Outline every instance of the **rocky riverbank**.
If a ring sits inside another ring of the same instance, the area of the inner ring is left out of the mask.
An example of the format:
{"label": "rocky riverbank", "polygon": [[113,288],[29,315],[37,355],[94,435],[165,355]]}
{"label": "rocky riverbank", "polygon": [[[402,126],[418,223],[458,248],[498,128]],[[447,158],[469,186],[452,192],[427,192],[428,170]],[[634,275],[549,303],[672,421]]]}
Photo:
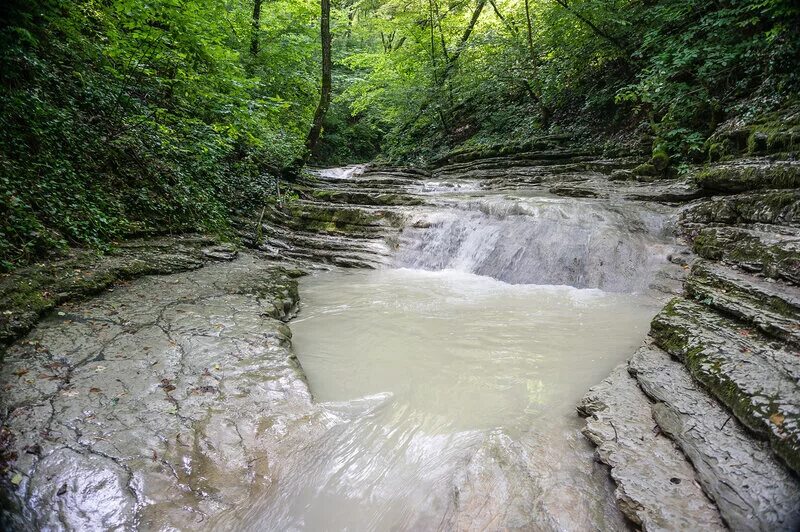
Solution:
{"label": "rocky riverbank", "polygon": [[[653,321],[650,337],[633,357],[587,394],[579,406],[598,461],[609,466],[618,508],[634,525],[647,530],[713,529],[758,530],[796,529],[800,519],[800,385],[800,290],[800,226],[796,162],[756,157],[699,168],[680,178],[637,158],[604,158],[555,139],[524,153],[458,153],[427,170],[370,166],[310,174],[292,186],[296,196],[236,224],[247,253],[200,236],[128,242],[106,257],[79,254],[59,263],[33,266],[1,280],[0,336],[4,344],[2,413],[3,525],[9,528],[187,528],[224,523],[229,512],[279,487],[281,475],[301,459],[293,449],[324,444],[324,432],[343,421],[315,405],[291,349],[288,321],[296,310],[298,269],[341,267],[374,268],[392,265],[402,240],[439,222],[428,215],[441,207],[440,190],[492,191],[645,206],[676,213],[681,241],[649,286],[669,302]],[[558,515],[534,518],[515,479],[533,476],[536,458],[499,436],[486,444],[455,483],[459,497],[451,503],[443,526],[460,528],[472,525],[557,527]],[[478,485],[487,482],[507,487],[486,500]],[[605,277],[587,280],[578,264],[569,264],[583,284],[610,282]],[[584,475],[606,476],[587,461]],[[621,528],[621,518],[608,514],[605,521]]]}
{"label": "rocky riverbank", "polygon": [[211,263],[196,271],[147,277],[128,284],[118,284],[90,301],[62,304],[22,340],[8,348],[2,365],[3,398],[4,528],[35,529],[75,529],[194,528],[215,514],[241,503],[275,479],[276,458],[288,450],[293,437],[305,441],[317,423],[309,391],[289,346],[291,334],[285,323],[294,313],[298,299],[295,278],[299,273],[242,252],[237,259]]}
{"label": "rocky riverbank", "polygon": [[[598,445],[598,458],[612,467],[612,475],[618,484],[617,497],[628,518],[647,529],[676,528],[710,519],[714,511],[700,505],[674,516],[675,505],[663,493],[677,493],[687,482],[700,488],[717,507],[724,524],[735,530],[796,530],[800,524],[800,443],[798,424],[800,412],[800,356],[797,339],[800,292],[795,285],[800,259],[797,182],[800,168],[794,161],[754,159],[712,165],[697,172],[693,181],[704,197],[687,205],[680,213],[679,230],[696,255],[687,264],[690,268],[684,294],[672,300],[653,320],[648,343],[626,364],[588,394],[578,408],[587,418],[586,436]],[[675,473],[674,460],[686,457],[692,466],[688,478]]]}

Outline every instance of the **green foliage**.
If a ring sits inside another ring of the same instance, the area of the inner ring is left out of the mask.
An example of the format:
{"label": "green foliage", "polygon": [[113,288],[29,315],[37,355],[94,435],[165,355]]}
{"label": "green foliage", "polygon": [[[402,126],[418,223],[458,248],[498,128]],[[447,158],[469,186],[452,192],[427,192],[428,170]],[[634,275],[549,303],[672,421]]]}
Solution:
{"label": "green foliage", "polygon": [[0,170],[0,267],[4,268],[74,244],[103,248],[113,240],[130,234],[194,230],[225,232],[230,210],[260,204],[274,189],[274,175],[300,153],[313,110],[316,91],[316,7],[314,1],[292,0],[272,3],[282,11],[262,17],[259,56],[250,56],[252,2],[243,0],[154,0],[147,3],[133,0],[15,1],[6,6],[0,31]]}
{"label": "green foliage", "polygon": [[[609,133],[646,123],[655,140],[654,148],[678,158],[701,159],[705,141],[718,124],[733,114],[762,113],[784,105],[800,86],[800,8],[791,0],[656,0],[648,3],[629,0],[529,0],[531,27],[530,41],[524,0],[507,0],[485,3],[473,31],[463,46],[460,40],[479,2],[391,1],[353,4],[347,7],[347,30],[341,27],[334,47],[341,50],[336,67],[358,73],[337,87],[356,121],[351,124],[380,124],[379,131],[387,131],[381,147],[384,157],[412,161],[431,158],[457,146],[484,146],[501,142],[521,143],[544,132]],[[334,126],[343,139],[341,111]]]}
{"label": "green foliage", "polygon": [[[2,270],[74,244],[101,248],[128,234],[194,230],[225,232],[232,211],[262,205],[275,189],[275,176],[304,152],[304,142],[319,96],[319,0],[271,0],[263,4],[258,32],[253,35],[253,0],[7,0],[0,18],[0,260]],[[318,164],[383,159],[422,163],[459,147],[471,151],[499,145],[526,146],[545,134],[633,132],[653,155],[651,165],[659,174],[682,168],[686,161],[726,156],[733,139],[708,140],[716,126],[733,115],[746,119],[785,107],[800,89],[800,8],[792,0],[527,0],[447,0],[342,0],[333,9],[334,96],[314,162]],[[769,130],[742,141],[752,153],[795,149],[796,133]],[[259,40],[258,54],[251,54],[253,36]]]}

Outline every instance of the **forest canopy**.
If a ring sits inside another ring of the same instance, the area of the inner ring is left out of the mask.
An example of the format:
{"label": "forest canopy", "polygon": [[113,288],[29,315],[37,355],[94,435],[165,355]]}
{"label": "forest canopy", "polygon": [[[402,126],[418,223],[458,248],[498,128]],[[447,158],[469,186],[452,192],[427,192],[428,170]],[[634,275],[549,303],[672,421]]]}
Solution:
{"label": "forest canopy", "polygon": [[702,161],[708,154],[706,140],[718,125],[733,116],[749,117],[794,104],[800,79],[800,7],[792,0],[391,0],[334,1],[331,5],[332,98],[322,123],[321,140],[309,154],[306,140],[320,102],[321,73],[320,4],[319,0],[9,0],[0,13],[0,269],[73,245],[102,248],[116,239],[137,234],[193,230],[226,232],[233,212],[256,208],[272,197],[278,177],[290,178],[299,161],[326,164],[381,159],[421,164],[458,147],[524,143],[544,134],[599,136],[629,135],[677,160]]}

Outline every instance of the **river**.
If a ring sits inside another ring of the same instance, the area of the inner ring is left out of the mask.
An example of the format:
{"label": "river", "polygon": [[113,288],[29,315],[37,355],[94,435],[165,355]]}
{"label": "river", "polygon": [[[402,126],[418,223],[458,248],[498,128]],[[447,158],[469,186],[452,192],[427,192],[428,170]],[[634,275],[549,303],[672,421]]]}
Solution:
{"label": "river", "polygon": [[[613,486],[582,436],[574,405],[587,390],[628,357],[641,342],[664,297],[648,289],[671,247],[669,214],[640,204],[520,194],[486,194],[468,182],[421,184],[417,192],[429,195],[431,206],[416,209],[416,220],[400,234],[393,266],[371,271],[338,269],[314,274],[301,281],[302,312],[292,323],[294,347],[316,401],[340,421],[321,440],[298,452],[308,453],[268,497],[242,513],[242,522],[253,529],[366,530],[505,527],[573,529],[622,529],[626,527],[610,496]],[[339,171],[336,177],[351,178],[351,172]]]}

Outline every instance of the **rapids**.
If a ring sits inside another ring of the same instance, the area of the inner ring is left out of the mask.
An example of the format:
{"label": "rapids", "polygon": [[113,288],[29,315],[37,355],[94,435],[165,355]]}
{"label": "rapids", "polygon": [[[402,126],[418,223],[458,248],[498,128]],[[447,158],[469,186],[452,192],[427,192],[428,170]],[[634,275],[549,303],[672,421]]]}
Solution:
{"label": "rapids", "polygon": [[[660,303],[648,289],[671,247],[669,216],[655,207],[618,202],[531,195],[486,194],[471,182],[435,182],[421,183],[414,192],[431,195],[433,206],[418,208],[398,241],[394,267],[370,271],[332,270],[301,279],[302,312],[292,323],[294,347],[314,398],[333,420],[325,435],[297,452],[303,454],[283,476],[282,484],[238,515],[236,523],[249,529],[367,530],[453,528],[626,529],[611,495],[613,487],[604,468],[594,462],[590,446],[581,435],[574,405],[588,388],[602,379],[639,346]],[[328,174],[347,179],[358,175],[349,169]]]}

